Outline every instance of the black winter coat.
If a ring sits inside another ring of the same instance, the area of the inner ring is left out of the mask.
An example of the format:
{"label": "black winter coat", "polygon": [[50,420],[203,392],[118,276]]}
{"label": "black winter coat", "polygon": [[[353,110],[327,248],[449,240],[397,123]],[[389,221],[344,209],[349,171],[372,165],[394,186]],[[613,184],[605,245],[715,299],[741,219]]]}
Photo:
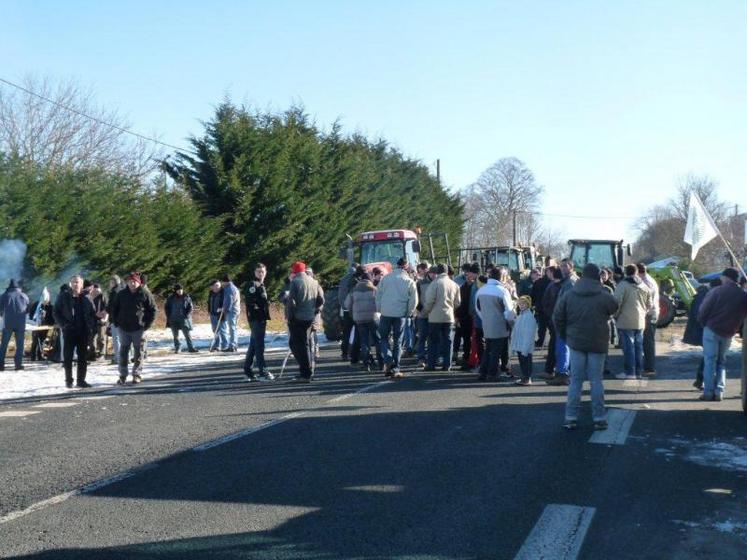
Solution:
{"label": "black winter coat", "polygon": [[192,320],[193,304],[189,295],[185,294],[180,297],[176,293],[172,293],[167,299],[165,304],[166,322],[167,328],[180,328],[185,327],[190,331],[192,328]]}
{"label": "black winter coat", "polygon": [[263,283],[254,280],[247,283],[244,295],[246,307],[247,318],[249,322],[263,322],[270,320],[270,313],[269,300],[266,288]]}
{"label": "black winter coat", "polygon": [[[56,324],[64,331],[75,330],[75,305],[73,293],[69,290],[60,292],[54,305],[53,313]],[[95,310],[93,304],[87,296],[81,294],[84,313],[84,322],[86,329],[90,332],[94,331],[96,326],[96,321]]]}
{"label": "black winter coat", "polygon": [[699,346],[703,346],[703,333],[704,329],[698,320],[698,315],[700,307],[706,296],[709,290],[707,286],[702,285],[698,287],[696,294],[692,301],[685,330],[683,336],[683,342],[688,345]]}
{"label": "black winter coat", "polygon": [[545,315],[543,307],[543,299],[546,291],[552,282],[545,274],[543,277],[537,280],[532,286],[531,292],[532,304],[535,309],[538,316],[543,316]]}
{"label": "black winter coat", "polygon": [[223,305],[223,291],[222,289],[217,292],[210,290],[208,294],[208,310],[211,315],[216,317],[220,316]]}
{"label": "black winter coat", "polygon": [[157,313],[156,305],[153,297],[149,290],[141,286],[134,293],[128,288],[123,289],[118,293],[112,306],[112,323],[117,327],[122,329],[126,332],[132,332],[149,329],[154,321]]}

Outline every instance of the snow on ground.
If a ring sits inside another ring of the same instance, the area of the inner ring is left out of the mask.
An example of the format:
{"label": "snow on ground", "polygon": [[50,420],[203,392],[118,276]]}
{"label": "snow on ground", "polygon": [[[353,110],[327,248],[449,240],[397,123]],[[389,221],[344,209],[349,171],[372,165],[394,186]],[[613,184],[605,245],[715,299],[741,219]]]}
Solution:
{"label": "snow on ground", "polygon": [[667,443],[668,447],[656,448],[655,452],[670,459],[678,456],[687,461],[703,466],[717,468],[738,473],[747,473],[747,440],[743,437],[736,437],[728,441],[719,441],[715,440],[705,441],[691,441],[681,438],[670,438]]}
{"label": "snow on ground", "polygon": [[[192,332],[193,343],[200,353],[186,353],[182,336],[182,354],[173,354],[173,339],[170,330],[164,329],[153,330],[148,333],[148,358],[143,367],[143,377],[147,380],[166,376],[189,368],[193,369],[202,365],[210,365],[223,362],[234,362],[244,357],[249,341],[249,330],[238,329],[240,347],[237,353],[220,352],[208,353],[212,339],[212,332],[209,324],[196,324]],[[80,388],[67,389],[64,385],[64,373],[62,364],[24,361],[25,371],[14,371],[11,360],[6,362],[6,370],[0,374],[0,401],[57,394],[80,393]],[[115,385],[118,378],[117,366],[109,364],[109,360],[100,360],[89,364],[86,379],[94,388],[110,388]],[[288,351],[288,333],[279,333],[267,333],[265,340],[267,354]],[[320,345],[328,344],[324,335],[320,334]],[[237,373],[242,371],[239,365]],[[75,374],[75,363],[73,369]]]}

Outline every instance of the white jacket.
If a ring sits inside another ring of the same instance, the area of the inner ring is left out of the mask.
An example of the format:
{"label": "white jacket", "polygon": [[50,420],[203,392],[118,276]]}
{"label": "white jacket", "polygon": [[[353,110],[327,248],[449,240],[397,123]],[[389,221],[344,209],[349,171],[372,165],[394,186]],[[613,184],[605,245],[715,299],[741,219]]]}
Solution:
{"label": "white jacket", "polygon": [[510,351],[524,355],[531,355],[534,349],[537,333],[538,326],[532,311],[528,309],[520,313],[520,314],[513,327],[511,334]]}

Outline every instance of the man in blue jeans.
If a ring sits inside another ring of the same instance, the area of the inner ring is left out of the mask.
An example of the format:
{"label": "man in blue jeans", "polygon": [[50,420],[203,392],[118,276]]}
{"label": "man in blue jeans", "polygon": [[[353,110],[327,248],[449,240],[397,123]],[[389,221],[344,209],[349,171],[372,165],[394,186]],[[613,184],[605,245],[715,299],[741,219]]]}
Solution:
{"label": "man in blue jeans", "polygon": [[[396,378],[403,377],[400,367],[401,350],[405,318],[411,316],[415,310],[418,302],[416,285],[407,272],[407,262],[406,258],[400,258],[394,271],[383,277],[378,285],[376,295],[376,309],[381,315],[379,326],[379,332],[381,339],[381,350],[384,361],[384,374]],[[389,348],[389,339],[390,333],[393,339],[392,349]]]}
{"label": "man in blue jeans", "polygon": [[722,401],[726,380],[725,359],[732,339],[747,315],[747,293],[738,285],[739,273],[735,268],[727,268],[722,272],[721,285],[710,290],[703,301],[698,312],[698,320],[703,327],[703,355],[704,359],[703,380],[703,394],[698,398],[705,401]]}
{"label": "man in blue jeans", "polygon": [[643,370],[643,334],[646,324],[648,314],[652,304],[652,294],[638,275],[637,265],[627,265],[624,270],[625,276],[615,289],[614,296],[619,306],[616,316],[616,322],[618,331],[622,344],[624,360],[624,372],[616,375],[616,379],[627,380],[642,378]]}
{"label": "man in blue jeans", "polygon": [[[556,332],[555,341],[555,376],[547,381],[547,385],[569,385],[570,381],[569,374],[570,360],[569,347],[567,341]],[[559,285],[557,296],[558,303],[561,298],[573,288],[578,279],[574,269],[574,262],[567,258],[562,260],[560,267],[562,278]]]}
{"label": "man in blue jeans", "polygon": [[416,318],[415,320],[417,329],[417,353],[418,367],[425,367],[426,363],[426,343],[428,335],[428,316],[423,310],[423,302],[425,297],[425,293],[430,283],[436,276],[436,267],[430,267],[428,263],[424,261],[417,265],[417,279],[416,283],[418,300]]}
{"label": "man in blue jeans", "polygon": [[26,324],[26,318],[29,302],[28,296],[22,292],[15,280],[11,279],[7,289],[0,297],[0,315],[4,320],[2,332],[2,342],[0,346],[0,372],[5,369],[4,362],[8,346],[12,335],[15,336],[16,351],[14,357],[15,370],[24,370],[23,362],[24,339]]}
{"label": "man in blue jeans", "polygon": [[228,346],[225,351],[232,352],[238,351],[238,335],[237,331],[238,323],[238,318],[240,311],[240,293],[238,289],[232,281],[229,275],[225,275],[222,280],[223,294],[223,320],[227,329]]}
{"label": "man in blue jeans", "polygon": [[[266,274],[266,265],[259,263],[255,266],[254,279],[247,283],[245,295],[247,318],[251,330],[249,346],[246,354],[244,366],[244,373],[249,381],[256,382],[261,375],[271,381],[275,378],[266,367],[264,354],[265,344],[266,325],[270,317],[269,301],[264,281]],[[255,363],[259,376],[252,369]]]}
{"label": "man in blue jeans", "polygon": [[431,371],[435,370],[438,357],[442,359],[441,370],[450,371],[452,358],[455,315],[455,311],[461,303],[460,294],[460,287],[448,275],[445,264],[438,264],[437,269],[437,278],[429,285],[425,295],[424,310],[428,315],[429,331],[428,346],[428,357],[426,369]]}
{"label": "man in blue jeans", "polygon": [[556,304],[552,319],[559,336],[566,340],[570,349],[570,385],[568,390],[564,425],[565,429],[575,429],[578,424],[581,395],[584,381],[588,380],[591,386],[592,414],[595,430],[602,430],[608,428],[604,403],[603,370],[609,342],[609,320],[619,307],[614,297],[601,284],[599,266],[589,262],[583,269],[582,277]]}

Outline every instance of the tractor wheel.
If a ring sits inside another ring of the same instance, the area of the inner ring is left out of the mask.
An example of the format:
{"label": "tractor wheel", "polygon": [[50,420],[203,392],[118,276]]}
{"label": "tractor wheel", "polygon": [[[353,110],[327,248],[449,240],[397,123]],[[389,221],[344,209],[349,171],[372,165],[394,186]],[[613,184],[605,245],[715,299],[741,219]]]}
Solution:
{"label": "tractor wheel", "polygon": [[659,298],[659,317],[656,326],[658,328],[663,328],[669,325],[674,319],[676,315],[676,306],[674,300],[670,297],[662,293]]}
{"label": "tractor wheel", "polygon": [[341,339],[342,335],[342,321],[340,315],[340,308],[338,294],[338,289],[334,288],[325,292],[325,303],[322,309],[322,317],[325,336],[330,341],[336,341]]}

